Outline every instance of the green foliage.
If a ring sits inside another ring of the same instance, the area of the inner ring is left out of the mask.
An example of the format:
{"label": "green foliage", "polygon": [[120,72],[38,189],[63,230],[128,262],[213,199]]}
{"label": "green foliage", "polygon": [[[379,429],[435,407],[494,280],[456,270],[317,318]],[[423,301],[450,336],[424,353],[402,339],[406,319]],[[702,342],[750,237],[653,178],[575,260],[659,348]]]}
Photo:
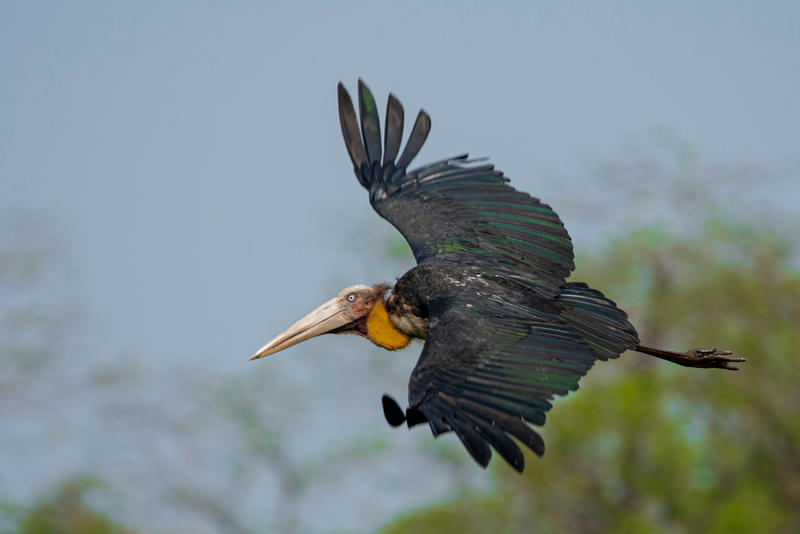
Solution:
{"label": "green foliage", "polygon": [[549,449],[542,460],[528,454],[526,473],[519,477],[497,457],[493,463],[496,486],[492,492],[459,498],[407,515],[388,526],[383,532],[477,532],[694,533],[800,532],[800,371],[796,352],[800,342],[800,275],[788,266],[791,247],[765,231],[711,222],[702,237],[681,241],[657,229],[645,229],[612,244],[602,255],[579,259],[580,270],[573,279],[586,281],[607,293],[630,313],[644,343],[679,350],[717,345],[749,358],[738,372],[684,368],[635,353],[627,353],[618,361],[599,364],[581,383],[581,391],[558,402],[543,432]]}
{"label": "green foliage", "polygon": [[85,504],[84,497],[87,490],[96,484],[89,480],[81,479],[63,484],[55,496],[43,500],[27,511],[22,511],[16,508],[9,507],[4,511],[7,515],[16,517],[16,528],[8,533],[21,534],[133,534],[133,532],[115,523],[102,514],[92,509]]}

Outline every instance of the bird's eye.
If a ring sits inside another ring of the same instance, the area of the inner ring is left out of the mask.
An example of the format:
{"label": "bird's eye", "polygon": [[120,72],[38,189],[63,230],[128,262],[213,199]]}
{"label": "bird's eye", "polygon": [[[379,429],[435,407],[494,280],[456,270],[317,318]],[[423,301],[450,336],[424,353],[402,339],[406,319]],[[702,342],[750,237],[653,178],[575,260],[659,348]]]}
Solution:
{"label": "bird's eye", "polygon": [[347,300],[350,302],[354,302],[356,299],[356,295],[354,294],[350,294],[349,296],[348,294]]}

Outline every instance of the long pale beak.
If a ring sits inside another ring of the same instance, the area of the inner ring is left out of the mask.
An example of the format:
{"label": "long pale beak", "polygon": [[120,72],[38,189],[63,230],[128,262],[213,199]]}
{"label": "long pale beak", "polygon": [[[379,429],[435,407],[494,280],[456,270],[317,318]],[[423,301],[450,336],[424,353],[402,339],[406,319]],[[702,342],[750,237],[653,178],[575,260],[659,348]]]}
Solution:
{"label": "long pale beak", "polygon": [[350,320],[345,313],[345,308],[340,297],[336,297],[326,302],[298,321],[263,347],[248,359],[253,360],[270,355],[309,339],[331,331],[347,324]]}

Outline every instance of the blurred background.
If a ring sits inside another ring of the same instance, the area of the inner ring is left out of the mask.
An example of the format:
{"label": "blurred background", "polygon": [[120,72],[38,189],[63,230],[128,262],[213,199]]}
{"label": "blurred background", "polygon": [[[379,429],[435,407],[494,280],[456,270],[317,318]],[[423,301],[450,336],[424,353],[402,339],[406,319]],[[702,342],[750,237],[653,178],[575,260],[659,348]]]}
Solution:
{"label": "blurred background", "polygon": [[[644,532],[800,532],[800,180],[800,44],[797,2],[526,2],[486,3],[278,2],[8,2],[0,8],[0,533],[39,533]],[[334,87],[340,79],[353,91],[359,75],[372,87],[381,109],[390,90],[404,102],[409,123],[421,106],[432,115],[433,130],[415,164],[462,153],[488,157],[520,188],[550,203],[568,225],[578,256],[574,280],[588,281],[629,311],[644,343],[676,349],[717,345],[749,358],[738,373],[681,368],[630,353],[592,369],[578,392],[558,401],[542,431],[549,450],[520,476],[497,458],[484,473],[451,434],[434,441],[427,429],[391,429],[379,406],[384,391],[402,400],[421,345],[390,354],[354,336],[323,337],[263,361],[247,362],[249,355],[299,317],[346,285],[393,280],[414,264],[403,239],[373,212],[354,177],[341,138]]]}

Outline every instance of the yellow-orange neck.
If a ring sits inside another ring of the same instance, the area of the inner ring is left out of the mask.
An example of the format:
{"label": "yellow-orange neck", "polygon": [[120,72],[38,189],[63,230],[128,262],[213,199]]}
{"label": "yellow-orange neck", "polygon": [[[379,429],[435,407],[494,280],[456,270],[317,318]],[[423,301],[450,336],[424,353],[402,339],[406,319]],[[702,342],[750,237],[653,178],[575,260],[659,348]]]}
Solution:
{"label": "yellow-orange neck", "polygon": [[377,345],[389,350],[396,350],[407,346],[410,341],[410,337],[406,335],[395,327],[391,322],[382,300],[378,299],[371,311],[367,319],[367,338]]}

